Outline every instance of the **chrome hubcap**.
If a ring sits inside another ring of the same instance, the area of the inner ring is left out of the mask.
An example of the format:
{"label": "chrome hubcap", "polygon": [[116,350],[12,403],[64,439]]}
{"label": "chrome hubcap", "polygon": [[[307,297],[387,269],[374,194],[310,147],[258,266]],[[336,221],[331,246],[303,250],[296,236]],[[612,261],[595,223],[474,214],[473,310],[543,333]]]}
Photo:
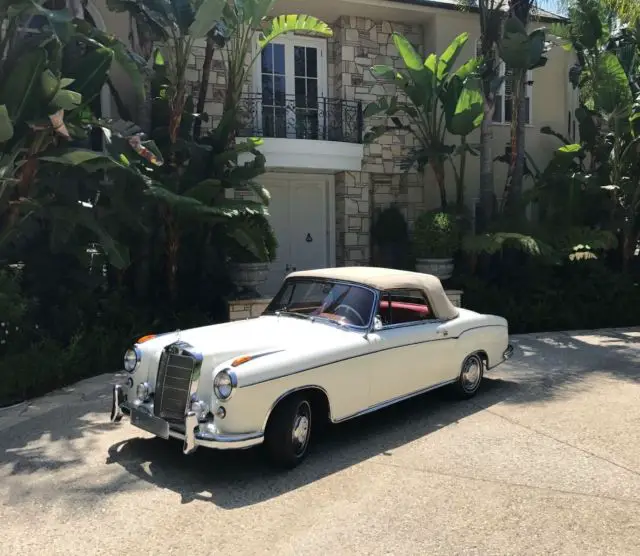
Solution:
{"label": "chrome hubcap", "polygon": [[470,359],[466,362],[463,370],[462,377],[463,386],[466,391],[473,391],[476,387],[480,380],[481,376],[481,370],[480,363],[478,359],[474,357]]}
{"label": "chrome hubcap", "polygon": [[310,429],[310,406],[305,402],[300,405],[294,418],[294,423],[292,431],[292,440],[296,448],[296,452],[299,453],[303,452],[307,445]]}

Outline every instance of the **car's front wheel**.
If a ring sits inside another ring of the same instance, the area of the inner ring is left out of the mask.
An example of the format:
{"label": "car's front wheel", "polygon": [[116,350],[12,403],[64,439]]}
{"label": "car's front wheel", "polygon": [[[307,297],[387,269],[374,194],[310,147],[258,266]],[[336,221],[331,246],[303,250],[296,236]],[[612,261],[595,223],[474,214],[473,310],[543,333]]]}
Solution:
{"label": "car's front wheel", "polygon": [[483,377],[484,367],[484,360],[477,354],[472,354],[465,359],[462,365],[460,374],[456,383],[456,390],[459,396],[465,399],[475,396],[481,385]]}
{"label": "car's front wheel", "polygon": [[271,461],[280,467],[287,468],[292,468],[298,465],[306,457],[311,433],[312,417],[312,406],[310,400],[303,395],[293,395],[278,404],[271,415],[265,434],[265,447]]}

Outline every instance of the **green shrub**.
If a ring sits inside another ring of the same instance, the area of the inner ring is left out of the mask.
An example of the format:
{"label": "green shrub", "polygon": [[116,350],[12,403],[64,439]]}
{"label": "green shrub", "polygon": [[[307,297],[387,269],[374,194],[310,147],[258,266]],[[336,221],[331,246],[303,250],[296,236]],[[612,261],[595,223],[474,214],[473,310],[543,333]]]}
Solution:
{"label": "green shrub", "polygon": [[[273,262],[275,259],[278,245],[274,230],[265,216],[260,214],[236,216],[237,222],[237,233],[233,236],[237,239],[237,244],[232,246],[229,254],[232,261],[239,263],[262,262]],[[251,248],[248,246],[253,246],[257,247],[257,252]]]}
{"label": "green shrub", "polygon": [[414,225],[413,238],[414,253],[417,258],[448,258],[453,256],[460,246],[460,227],[456,215],[451,213],[436,211],[428,211],[421,214],[417,219]]}
{"label": "green shrub", "polygon": [[465,276],[455,285],[463,290],[463,307],[483,313],[496,314],[509,320],[510,333],[521,333],[631,326],[637,325],[640,312],[640,286],[627,274],[610,270],[601,261],[591,260],[567,262],[561,265],[549,265],[536,262],[532,257],[517,265],[501,265],[494,258],[491,262],[492,268],[490,276]]}
{"label": "green shrub", "polygon": [[407,222],[402,213],[394,204],[380,211],[375,214],[371,228],[373,265],[401,269],[412,269],[414,265],[411,259],[409,234]]}

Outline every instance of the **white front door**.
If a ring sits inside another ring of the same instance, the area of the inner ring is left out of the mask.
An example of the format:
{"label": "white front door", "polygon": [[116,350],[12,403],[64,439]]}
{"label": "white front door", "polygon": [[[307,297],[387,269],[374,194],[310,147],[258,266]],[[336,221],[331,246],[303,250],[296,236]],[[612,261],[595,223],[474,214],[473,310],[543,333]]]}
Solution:
{"label": "white front door", "polygon": [[291,174],[268,174],[262,177],[263,184],[271,193],[271,201],[269,205],[269,220],[274,230],[278,243],[275,261],[271,264],[269,276],[261,291],[265,296],[273,296],[280,287],[286,275],[295,270],[302,270],[332,266],[330,242],[333,235],[329,233],[330,214],[329,203],[332,193],[331,180],[329,176],[314,176]]}

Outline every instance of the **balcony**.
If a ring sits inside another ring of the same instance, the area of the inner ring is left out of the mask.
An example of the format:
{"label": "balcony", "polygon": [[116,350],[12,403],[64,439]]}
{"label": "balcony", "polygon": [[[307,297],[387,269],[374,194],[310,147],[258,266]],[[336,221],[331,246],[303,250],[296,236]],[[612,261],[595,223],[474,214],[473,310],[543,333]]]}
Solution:
{"label": "balcony", "polygon": [[262,137],[264,143],[258,148],[266,158],[266,167],[271,170],[292,170],[313,173],[333,173],[343,171],[361,171],[364,151],[363,140],[363,110],[360,102],[318,97],[271,95],[275,102],[265,103],[266,95],[254,94],[241,98],[239,115],[241,126],[239,137]]}
{"label": "balcony", "polygon": [[246,137],[255,137],[321,141],[361,144],[363,140],[363,110],[361,102],[313,96],[285,95],[270,95],[271,99],[269,103],[265,102],[266,95],[253,94],[243,96],[240,103],[240,116],[242,127],[239,136]]}

